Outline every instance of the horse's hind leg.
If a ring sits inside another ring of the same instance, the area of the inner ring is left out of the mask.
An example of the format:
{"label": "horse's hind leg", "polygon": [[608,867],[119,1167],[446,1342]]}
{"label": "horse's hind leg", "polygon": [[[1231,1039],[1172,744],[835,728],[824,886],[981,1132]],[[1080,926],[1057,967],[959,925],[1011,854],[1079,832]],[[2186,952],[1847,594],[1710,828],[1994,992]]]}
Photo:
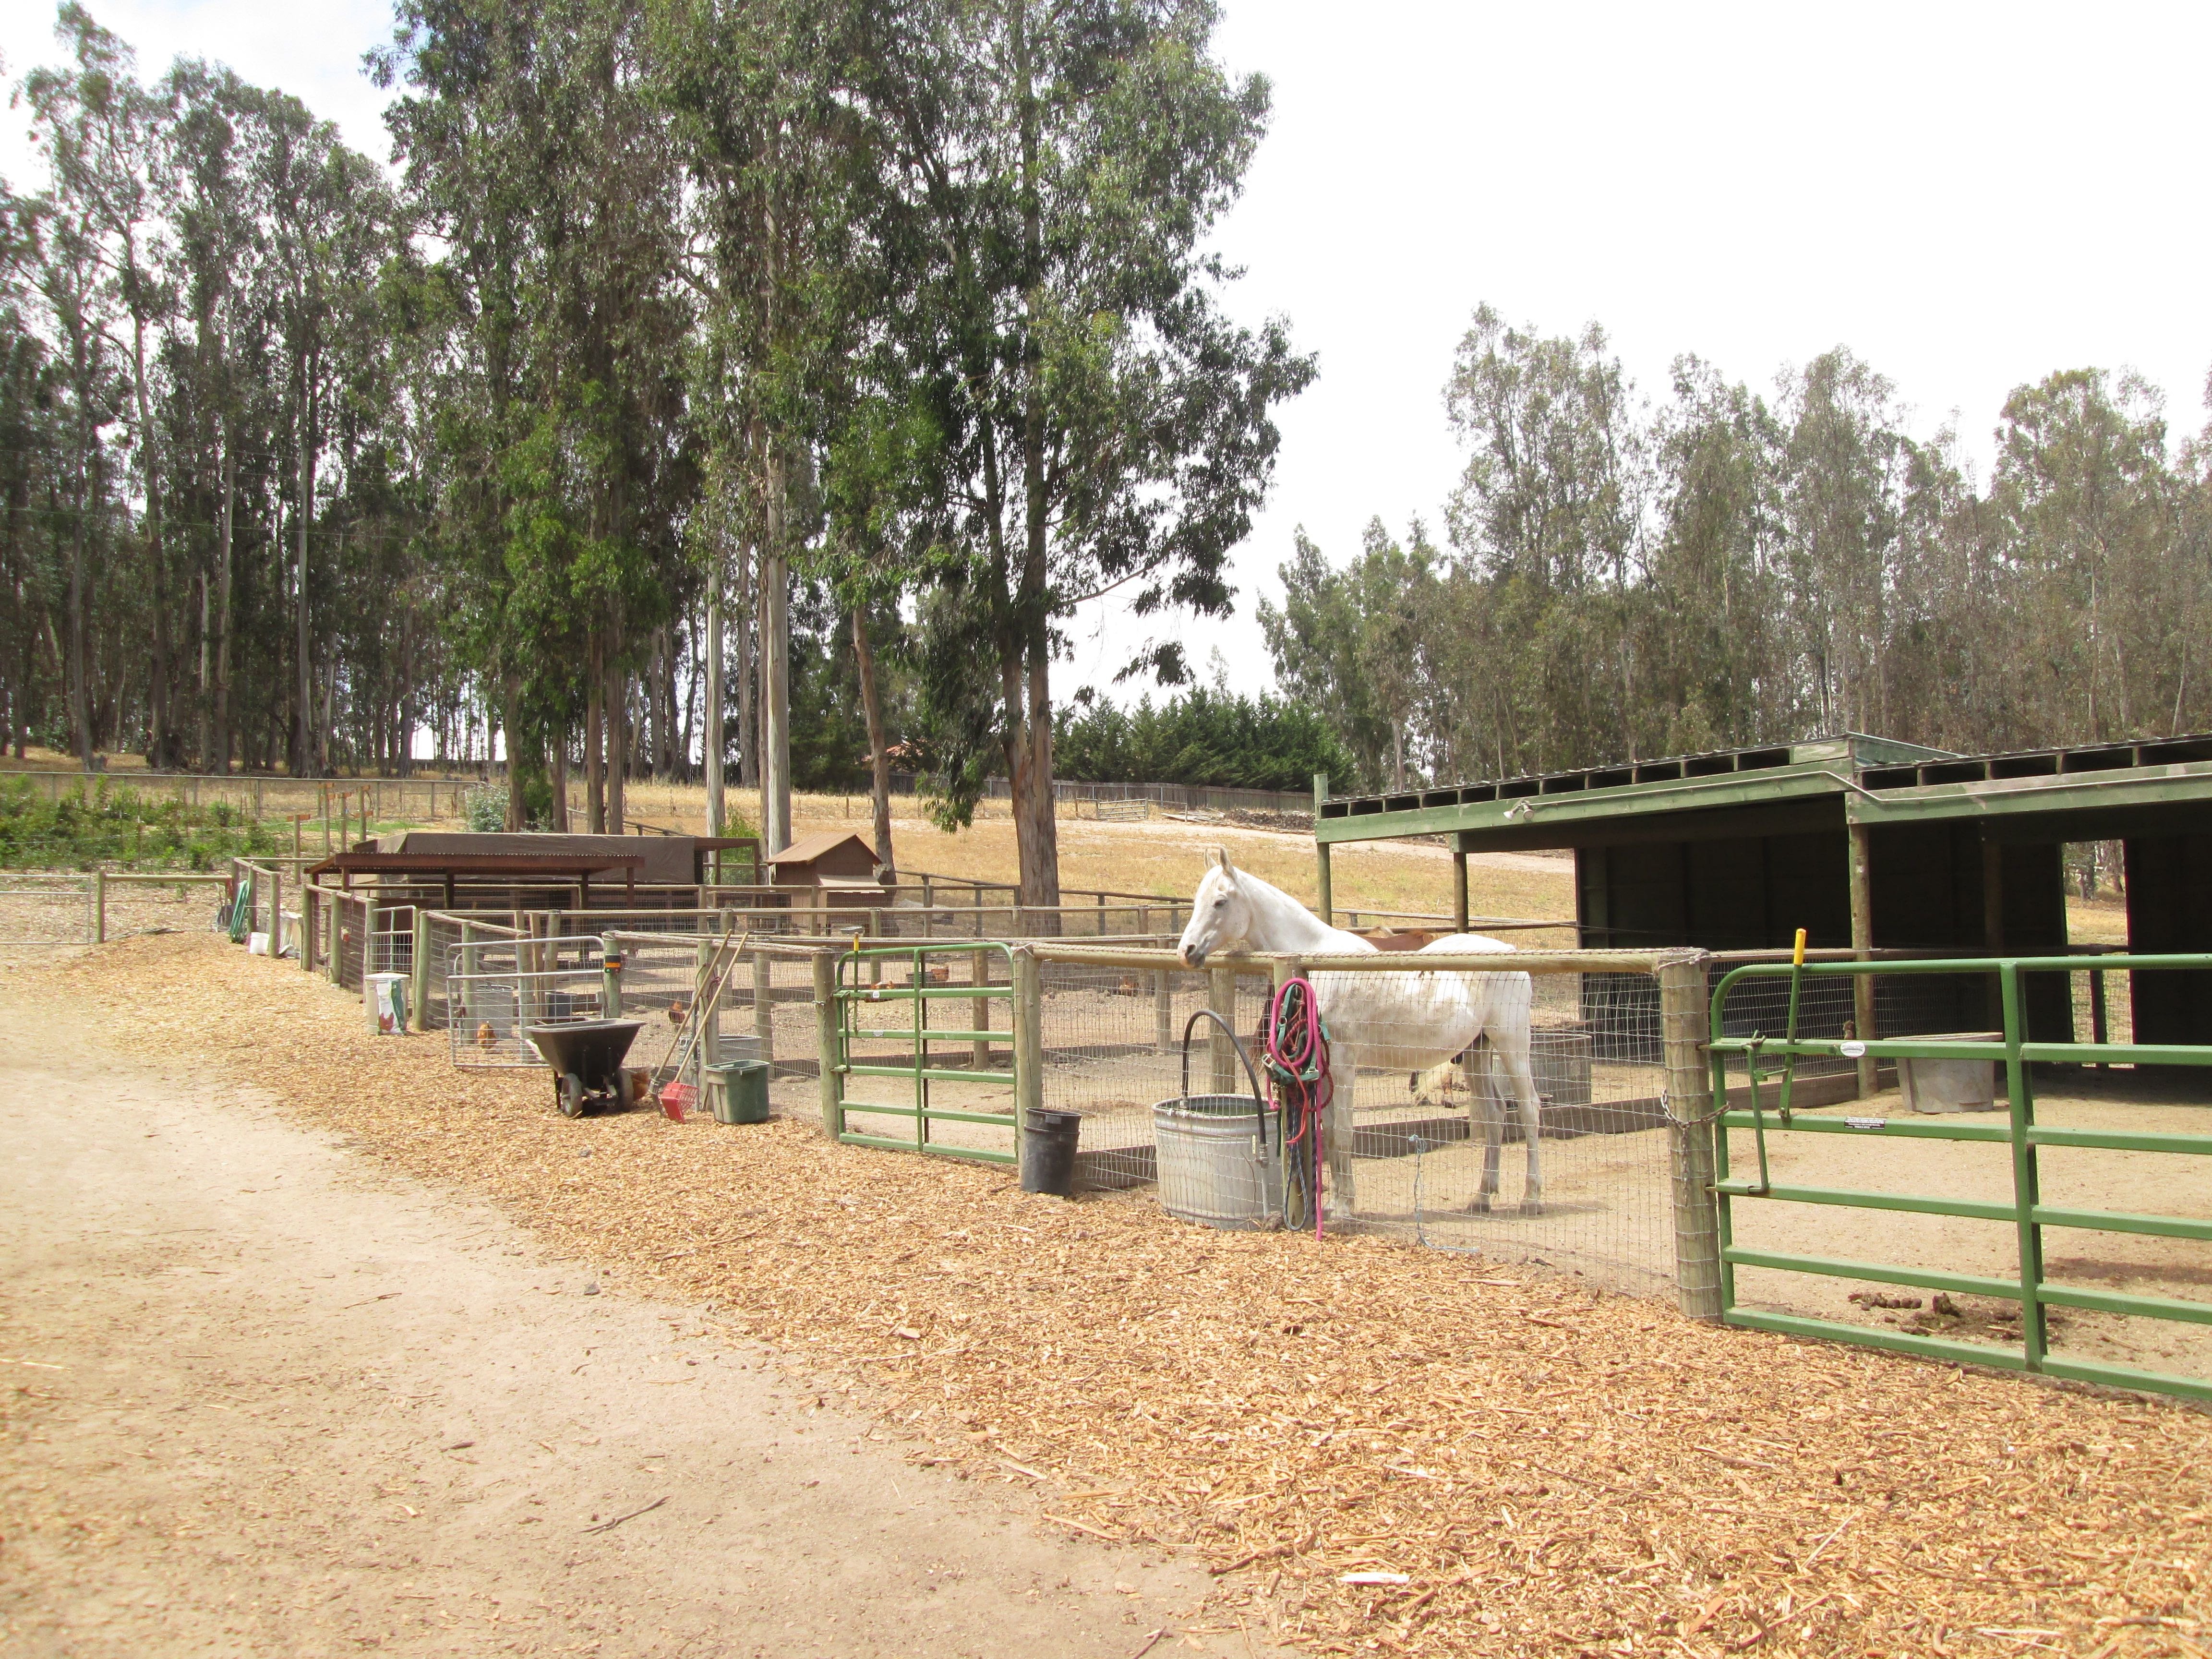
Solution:
{"label": "horse's hind leg", "polygon": [[1475,1213],[1488,1213],[1500,1186],[1500,1160],[1503,1125],[1503,1093],[1495,1048],[1485,1039],[1479,1039],[1466,1066],[1468,1073],[1470,1134],[1480,1133],[1484,1143],[1483,1171],[1479,1192],[1469,1207]]}
{"label": "horse's hind leg", "polygon": [[1330,1045],[1330,1074],[1334,1091],[1323,1123],[1328,1178],[1326,1214],[1329,1221],[1344,1222],[1352,1218],[1356,1204],[1352,1152],[1355,1087],[1358,1068],[1357,1050],[1341,1043]]}
{"label": "horse's hind leg", "polygon": [[1520,1104],[1522,1124],[1527,1145],[1527,1170],[1522,1214],[1533,1216],[1544,1213],[1540,1149],[1541,1135],[1540,1102],[1534,1080],[1528,1039],[1524,1030],[1517,1042],[1510,1040],[1498,1045],[1499,1057],[1510,1077],[1516,1098]]}

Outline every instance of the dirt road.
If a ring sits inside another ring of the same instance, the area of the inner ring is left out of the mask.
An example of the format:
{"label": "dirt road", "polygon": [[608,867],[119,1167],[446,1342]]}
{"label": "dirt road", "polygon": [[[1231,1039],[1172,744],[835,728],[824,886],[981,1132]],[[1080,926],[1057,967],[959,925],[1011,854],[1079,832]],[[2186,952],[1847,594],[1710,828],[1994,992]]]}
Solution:
{"label": "dirt road", "polygon": [[1236,1633],[1179,1634],[1206,1580],[1190,1565],[1049,1535],[1010,1501],[910,1464],[754,1346],[725,1339],[702,1311],[631,1295],[546,1252],[488,1204],[404,1180],[230,1089],[103,1053],[94,1036],[0,1003],[0,1650],[16,1656],[444,1654],[1126,1656],[1164,1627],[1158,1649],[1243,1656],[1274,1650]]}

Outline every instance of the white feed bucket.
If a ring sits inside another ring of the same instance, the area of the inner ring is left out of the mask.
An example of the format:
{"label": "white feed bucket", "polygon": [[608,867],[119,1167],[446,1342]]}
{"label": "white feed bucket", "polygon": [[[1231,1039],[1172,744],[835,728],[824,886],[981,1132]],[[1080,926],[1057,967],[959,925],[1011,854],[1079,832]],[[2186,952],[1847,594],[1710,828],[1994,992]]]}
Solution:
{"label": "white feed bucket", "polygon": [[388,1036],[405,1034],[408,1024],[407,975],[384,971],[363,975],[364,1004],[369,1030],[374,1033]]}

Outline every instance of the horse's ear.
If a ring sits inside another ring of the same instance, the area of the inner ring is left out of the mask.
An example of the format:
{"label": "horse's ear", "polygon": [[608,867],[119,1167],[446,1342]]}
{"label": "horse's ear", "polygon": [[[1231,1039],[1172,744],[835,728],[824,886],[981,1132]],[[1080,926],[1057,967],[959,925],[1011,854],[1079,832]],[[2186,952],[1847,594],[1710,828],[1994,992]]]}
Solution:
{"label": "horse's ear", "polygon": [[1229,856],[1224,847],[1216,846],[1216,858],[1218,867],[1226,874],[1233,872]]}

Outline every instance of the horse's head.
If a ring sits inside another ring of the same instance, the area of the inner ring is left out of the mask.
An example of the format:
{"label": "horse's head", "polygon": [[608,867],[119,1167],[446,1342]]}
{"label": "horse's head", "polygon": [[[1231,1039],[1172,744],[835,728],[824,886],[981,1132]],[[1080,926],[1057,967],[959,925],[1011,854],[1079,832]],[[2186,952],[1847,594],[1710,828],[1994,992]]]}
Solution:
{"label": "horse's head", "polygon": [[1177,949],[1181,959],[1189,967],[1200,967],[1213,952],[1233,950],[1247,939],[1253,919],[1252,903],[1224,848],[1217,848],[1216,862],[1206,869],[1194,897],[1192,915],[1179,940]]}

